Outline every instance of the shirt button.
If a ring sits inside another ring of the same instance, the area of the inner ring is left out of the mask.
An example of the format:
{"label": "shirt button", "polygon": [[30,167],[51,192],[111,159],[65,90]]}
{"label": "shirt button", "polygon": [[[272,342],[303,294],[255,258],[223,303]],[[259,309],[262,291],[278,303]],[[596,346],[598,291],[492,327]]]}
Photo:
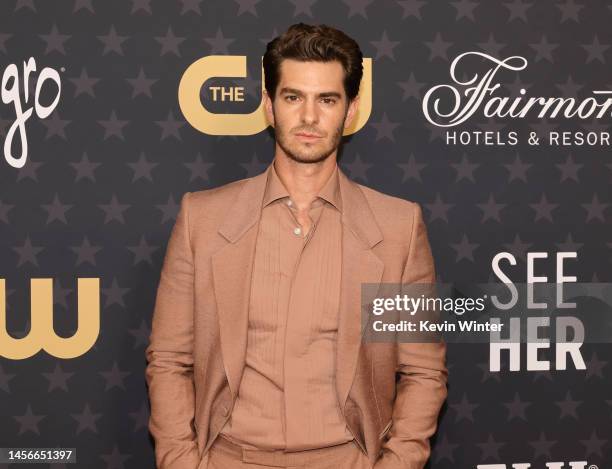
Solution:
{"label": "shirt button", "polygon": [[293,229],[294,234],[299,236],[301,233],[301,229],[300,227],[296,227],[295,229],[294,227],[294,231]]}

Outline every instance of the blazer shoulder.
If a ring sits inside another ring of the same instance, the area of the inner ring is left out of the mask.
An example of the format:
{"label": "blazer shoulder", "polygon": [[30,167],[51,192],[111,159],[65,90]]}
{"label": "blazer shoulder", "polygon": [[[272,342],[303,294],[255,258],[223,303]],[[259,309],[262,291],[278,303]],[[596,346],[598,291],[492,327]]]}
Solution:
{"label": "blazer shoulder", "polygon": [[421,216],[421,211],[420,206],[417,202],[390,195],[364,185],[358,184],[368,203],[376,221],[382,232],[384,238],[388,244],[408,246],[410,244],[411,234],[416,223],[418,223]]}
{"label": "blazer shoulder", "polygon": [[356,183],[361,190],[376,217],[388,221],[396,220],[405,222],[406,221],[411,222],[413,218],[420,210],[420,205],[414,201],[387,194],[372,188],[361,184]]}
{"label": "blazer shoulder", "polygon": [[250,178],[245,178],[234,181],[212,188],[199,190],[190,192],[189,201],[189,207],[190,215],[194,220],[211,219],[218,219],[227,213],[227,210],[231,205],[244,185]]}

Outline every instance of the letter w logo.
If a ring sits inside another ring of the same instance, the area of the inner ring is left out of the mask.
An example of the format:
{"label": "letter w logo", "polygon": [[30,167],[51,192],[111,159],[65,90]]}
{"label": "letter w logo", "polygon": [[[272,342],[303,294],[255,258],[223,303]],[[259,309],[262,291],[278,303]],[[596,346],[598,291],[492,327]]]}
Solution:
{"label": "letter w logo", "polygon": [[0,279],[0,357],[17,360],[29,358],[42,349],[56,357],[66,359],[75,358],[85,353],[93,346],[99,334],[100,322],[99,278],[78,278],[78,325],[75,334],[67,339],[56,335],[53,325],[53,302],[52,279],[44,279],[31,279],[31,327],[27,336],[16,340],[8,334],[6,327],[6,300],[5,279]]}

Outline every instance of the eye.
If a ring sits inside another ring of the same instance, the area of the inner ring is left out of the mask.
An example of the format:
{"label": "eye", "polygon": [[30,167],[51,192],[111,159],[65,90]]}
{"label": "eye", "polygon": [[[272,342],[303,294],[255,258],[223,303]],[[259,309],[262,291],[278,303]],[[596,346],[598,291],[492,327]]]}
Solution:
{"label": "eye", "polygon": [[322,98],[322,101],[326,104],[335,104],[336,100],[333,98]]}
{"label": "eye", "polygon": [[285,98],[285,100],[289,102],[293,102],[297,101],[298,97],[299,96],[293,95],[286,95]]}

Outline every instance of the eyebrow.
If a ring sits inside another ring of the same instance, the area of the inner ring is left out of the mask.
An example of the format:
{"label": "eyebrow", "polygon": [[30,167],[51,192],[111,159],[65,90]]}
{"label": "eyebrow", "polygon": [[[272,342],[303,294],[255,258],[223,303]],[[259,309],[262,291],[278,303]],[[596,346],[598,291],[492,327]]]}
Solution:
{"label": "eyebrow", "polygon": [[[303,96],[305,94],[304,93],[297,89],[287,87],[283,87],[280,91],[280,93],[278,94],[289,93],[294,94],[299,96]],[[318,94],[317,96],[320,97],[337,97],[335,98],[341,99],[342,97],[340,93],[333,91],[329,91],[327,92],[323,92]]]}

